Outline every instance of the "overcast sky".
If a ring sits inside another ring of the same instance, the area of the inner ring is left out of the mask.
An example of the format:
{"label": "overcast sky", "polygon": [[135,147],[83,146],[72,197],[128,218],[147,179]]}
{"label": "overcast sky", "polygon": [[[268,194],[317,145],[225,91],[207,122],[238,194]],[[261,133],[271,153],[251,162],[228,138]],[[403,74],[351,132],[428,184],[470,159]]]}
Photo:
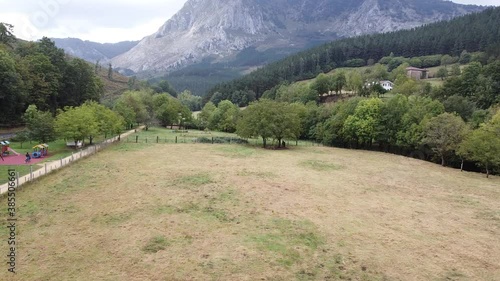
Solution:
{"label": "overcast sky", "polygon": [[[14,33],[17,37],[28,40],[37,40],[44,36],[61,38],[72,37],[104,43],[108,42],[112,43],[127,40],[139,40],[155,32],[173,15],[181,8],[187,0],[88,0],[84,1],[72,0],[0,0],[0,21],[15,25]],[[452,0],[457,3],[500,6],[500,0]]]}

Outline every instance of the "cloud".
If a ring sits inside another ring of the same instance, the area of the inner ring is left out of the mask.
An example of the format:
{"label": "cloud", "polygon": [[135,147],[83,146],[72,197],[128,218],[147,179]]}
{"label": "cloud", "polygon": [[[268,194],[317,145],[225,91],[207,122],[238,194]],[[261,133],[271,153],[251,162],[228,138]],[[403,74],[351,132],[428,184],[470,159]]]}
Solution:
{"label": "cloud", "polygon": [[86,1],[68,0],[34,0],[18,1],[5,5],[6,0],[0,0],[0,21],[10,23],[15,26],[14,33],[20,38],[30,40],[37,40],[44,36],[51,37],[72,37],[101,42],[115,42],[127,40],[138,40],[153,33],[174,14],[182,7],[186,0],[143,0],[139,1],[133,0],[110,0],[106,1],[90,0]]}
{"label": "cloud", "polygon": [[456,3],[463,4],[472,4],[476,5],[495,6],[500,6],[500,0],[453,0],[451,1]]}

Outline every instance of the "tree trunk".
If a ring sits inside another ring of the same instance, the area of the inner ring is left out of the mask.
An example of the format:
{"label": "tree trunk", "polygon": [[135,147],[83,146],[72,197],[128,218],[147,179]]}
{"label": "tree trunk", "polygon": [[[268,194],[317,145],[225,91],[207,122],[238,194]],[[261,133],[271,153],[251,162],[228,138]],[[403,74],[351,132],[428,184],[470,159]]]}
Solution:
{"label": "tree trunk", "polygon": [[277,139],[278,141],[278,148],[281,148],[281,140],[283,139],[279,138]]}
{"label": "tree trunk", "polygon": [[445,159],[443,154],[441,157],[441,165],[444,166],[445,166]]}
{"label": "tree trunk", "polygon": [[465,160],[461,159],[461,172],[463,172],[464,161]]}
{"label": "tree trunk", "polygon": [[488,179],[489,177],[489,168],[487,163],[486,165],[486,173]]}
{"label": "tree trunk", "polygon": [[266,148],[267,143],[267,139],[263,137],[262,140],[263,138],[263,148]]}

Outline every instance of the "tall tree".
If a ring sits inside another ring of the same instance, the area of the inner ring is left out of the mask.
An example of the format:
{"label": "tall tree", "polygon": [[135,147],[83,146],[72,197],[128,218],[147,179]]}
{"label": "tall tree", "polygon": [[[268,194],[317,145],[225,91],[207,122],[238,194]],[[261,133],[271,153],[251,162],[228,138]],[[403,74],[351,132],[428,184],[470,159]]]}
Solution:
{"label": "tall tree", "polygon": [[9,124],[18,120],[25,108],[24,106],[26,95],[24,91],[24,84],[21,76],[17,71],[15,61],[9,53],[0,49],[0,119],[0,123]]}
{"label": "tall tree", "polygon": [[62,111],[60,110],[56,118],[55,127],[56,133],[62,138],[72,140],[76,143],[85,139],[94,136],[98,133],[99,125],[97,118],[94,114],[93,110],[87,106],[82,106],[78,107],[67,107]]}
{"label": "tall tree", "polygon": [[479,165],[485,168],[487,176],[489,178],[490,171],[494,166],[500,166],[500,111],[487,123],[483,124],[480,128],[475,130],[464,139],[459,148],[458,153],[465,158],[471,160],[478,162]]}
{"label": "tall tree", "polygon": [[12,42],[13,44],[16,40],[16,38],[13,34],[13,30],[14,26],[10,24],[6,23],[0,22],[0,44],[4,44],[12,48]]}
{"label": "tall tree", "polygon": [[370,98],[372,99],[363,100],[358,104],[353,115],[349,116],[346,120],[344,126],[344,130],[349,139],[357,143],[363,144],[367,146],[371,146],[374,139],[375,139],[380,120],[381,110],[384,103],[378,98]]}
{"label": "tall tree", "polygon": [[423,143],[429,145],[435,153],[436,152],[441,159],[441,165],[445,166],[447,156],[448,156],[458,149],[459,144],[460,144],[465,136],[467,126],[460,116],[449,113],[444,113],[432,118],[431,118],[424,128],[424,134]]}
{"label": "tall tree", "polygon": [[51,113],[47,111],[45,112],[39,111],[35,105],[30,105],[24,114],[23,118],[26,123],[27,130],[29,139],[43,143],[47,143],[56,139],[55,126],[55,121]]}

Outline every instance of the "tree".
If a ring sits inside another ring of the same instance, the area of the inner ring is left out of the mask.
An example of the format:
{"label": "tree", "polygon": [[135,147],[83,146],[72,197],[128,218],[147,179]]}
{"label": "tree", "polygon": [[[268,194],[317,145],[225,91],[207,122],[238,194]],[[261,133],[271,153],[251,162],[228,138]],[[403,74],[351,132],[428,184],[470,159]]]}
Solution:
{"label": "tree", "polygon": [[346,80],[346,85],[347,89],[351,91],[354,95],[356,95],[362,90],[363,86],[363,79],[361,73],[358,71],[351,71],[347,73]]}
{"label": "tree", "polygon": [[157,86],[159,87],[160,91],[159,93],[167,93],[174,97],[177,97],[177,92],[167,80],[161,80],[158,84]]}
{"label": "tree", "polygon": [[13,30],[14,26],[10,24],[6,23],[0,22],[0,43],[2,43],[12,48],[11,42],[12,43],[16,42],[16,38],[13,34]]}
{"label": "tree", "polygon": [[376,136],[377,134],[377,140],[381,146],[395,146],[397,142],[397,138],[398,132],[402,126],[402,121],[403,117],[408,110],[409,106],[408,98],[400,94],[397,94],[384,103],[381,110],[380,121],[381,126],[378,126]]}
{"label": "tree", "polygon": [[317,91],[311,87],[307,86],[307,84],[299,83],[295,83],[291,85],[281,85],[276,91],[276,95],[275,100],[280,101],[291,103],[299,102],[304,104],[310,101],[317,102],[319,97]]}
{"label": "tree", "polygon": [[471,60],[471,54],[469,53],[465,50],[463,50],[460,56],[459,61],[460,64],[468,64]]}
{"label": "tree", "polygon": [[104,85],[99,77],[97,77],[89,64],[82,59],[74,58],[68,63],[63,76],[62,90],[58,97],[58,103],[67,106],[77,106],[81,105],[86,101],[99,101],[104,93]]}
{"label": "tree", "polygon": [[438,78],[442,78],[440,79],[443,80],[448,76],[448,72],[446,68],[442,67],[441,68],[440,67],[436,73],[436,77]]}
{"label": "tree", "polygon": [[344,130],[344,126],[346,119],[354,113],[358,104],[362,100],[359,98],[354,98],[337,103],[332,106],[322,106],[322,113],[324,121],[320,122],[316,127],[316,139],[327,145],[340,145],[345,146],[349,139]]}
{"label": "tree", "polygon": [[57,100],[61,84],[60,83],[62,76],[59,70],[55,65],[51,63],[50,59],[45,55],[39,53],[34,55],[29,55],[22,60],[23,68],[27,70],[27,72],[23,73],[23,80],[31,82],[27,84],[27,92],[29,93],[27,99],[28,104],[32,104],[36,105],[38,109],[44,111],[48,110],[55,112],[58,107]]}
{"label": "tree", "polygon": [[239,108],[230,101],[228,100],[222,100],[219,104],[213,114],[213,116],[210,121],[210,128],[219,130],[225,132],[234,132],[236,129],[236,125],[239,112]]}
{"label": "tree", "polygon": [[200,112],[198,116],[198,120],[200,121],[200,126],[203,128],[208,128],[209,125],[214,113],[217,108],[212,102],[208,102],[203,108],[201,112]]}
{"label": "tree", "polygon": [[337,94],[342,94],[342,90],[346,84],[346,79],[345,72],[343,71],[336,71],[332,77],[331,76],[332,82],[331,81],[332,88],[336,93]]}
{"label": "tree", "polygon": [[441,165],[445,167],[445,160],[448,155],[457,150],[459,145],[464,138],[466,131],[466,125],[460,116],[449,113],[444,113],[432,118],[431,118],[424,128],[424,133],[423,144],[429,145],[435,153],[437,153],[441,159]]}
{"label": "tree", "polygon": [[154,115],[152,91],[142,90],[144,91],[128,91],[123,94],[117,101],[115,105],[115,111],[119,112],[123,117],[126,121],[128,125],[135,123],[140,124],[145,124],[147,127],[152,120]]}
{"label": "tree", "polygon": [[19,121],[19,117],[25,109],[25,105],[26,94],[24,91],[24,84],[21,76],[17,71],[15,61],[8,52],[0,49],[0,120],[4,123],[8,124],[12,122]]}
{"label": "tree", "polygon": [[446,54],[441,57],[441,66],[444,66],[445,68],[449,65],[453,63],[454,63],[454,61],[453,57],[450,57],[452,56]]}
{"label": "tree", "polygon": [[424,136],[423,129],[428,120],[444,112],[444,106],[438,101],[426,97],[412,96],[408,99],[408,109],[401,119],[401,127],[399,128],[397,144],[402,147],[410,149],[418,148],[422,144],[422,140]]}
{"label": "tree", "polygon": [[247,138],[260,136],[263,140],[263,146],[266,147],[268,138],[272,138],[278,141],[278,147],[281,147],[283,139],[288,138],[292,138],[296,139],[300,136],[301,124],[299,114],[295,106],[286,103],[262,99],[260,101],[250,104],[248,108],[243,111],[242,116],[238,122],[237,129],[237,134],[242,137]]}
{"label": "tree", "polygon": [[489,177],[490,170],[492,167],[500,165],[500,112],[498,112],[488,123],[482,124],[480,128],[475,130],[465,138],[459,147],[458,154],[467,159],[477,161],[479,165],[485,168],[486,170],[487,177]]}
{"label": "tree", "polygon": [[461,70],[459,65],[455,64],[454,66],[453,64],[450,75],[454,76],[458,76],[461,75]]}
{"label": "tree", "polygon": [[[331,78],[325,74],[324,73],[320,73],[313,82],[310,87],[314,90],[320,95],[324,94],[328,94],[329,92],[332,88]],[[281,89],[283,87],[287,87],[283,85],[279,88]]]}
{"label": "tree", "polygon": [[370,98],[372,99],[363,100],[358,104],[353,115],[349,116],[346,120],[344,126],[344,130],[347,137],[352,141],[370,146],[375,138],[380,119],[383,102],[378,98]]}
{"label": "tree", "polygon": [[120,134],[123,129],[125,125],[125,122],[123,117],[117,113],[102,105],[95,102],[88,101],[83,106],[91,109],[98,122],[98,133],[105,135],[105,136],[115,134]]}
{"label": "tree", "polygon": [[267,140],[272,136],[271,129],[271,124],[272,114],[269,110],[270,105],[273,101],[265,99],[261,99],[260,101],[254,102],[249,105],[246,109],[242,111],[242,117],[238,120],[236,133],[242,138],[261,137],[263,141],[263,147],[265,148],[267,145]]}
{"label": "tree", "polygon": [[107,74],[108,79],[112,80],[113,78],[113,68],[111,63],[109,63],[108,72],[108,76]]}
{"label": "tree", "polygon": [[59,136],[63,138],[72,140],[76,142],[81,141],[92,136],[94,136],[98,133],[99,125],[97,118],[94,114],[93,110],[87,106],[82,106],[78,107],[66,107],[62,112],[60,109],[55,122],[55,128],[56,132]]}
{"label": "tree", "polygon": [[453,95],[444,100],[443,103],[446,112],[452,113],[456,113],[462,117],[465,121],[468,121],[471,117],[476,108],[476,105],[468,98],[457,95]]}
{"label": "tree", "polygon": [[154,115],[156,119],[160,122],[162,126],[172,126],[175,124],[181,124],[182,118],[184,118],[184,121],[190,122],[192,113],[186,106],[181,103],[178,99],[174,98],[168,94],[161,94],[157,95],[154,95],[153,100]]}
{"label": "tree", "polygon": [[26,126],[28,131],[28,135],[29,139],[43,143],[46,143],[55,140],[55,131],[54,118],[50,112],[45,112],[39,111],[35,105],[30,105],[26,111],[23,117],[24,121],[26,122]]}
{"label": "tree", "polygon": [[194,96],[190,91],[186,90],[180,94],[179,93],[178,98],[181,103],[182,104],[187,107],[192,111],[197,111],[201,109],[201,102],[202,98],[198,96]]}

